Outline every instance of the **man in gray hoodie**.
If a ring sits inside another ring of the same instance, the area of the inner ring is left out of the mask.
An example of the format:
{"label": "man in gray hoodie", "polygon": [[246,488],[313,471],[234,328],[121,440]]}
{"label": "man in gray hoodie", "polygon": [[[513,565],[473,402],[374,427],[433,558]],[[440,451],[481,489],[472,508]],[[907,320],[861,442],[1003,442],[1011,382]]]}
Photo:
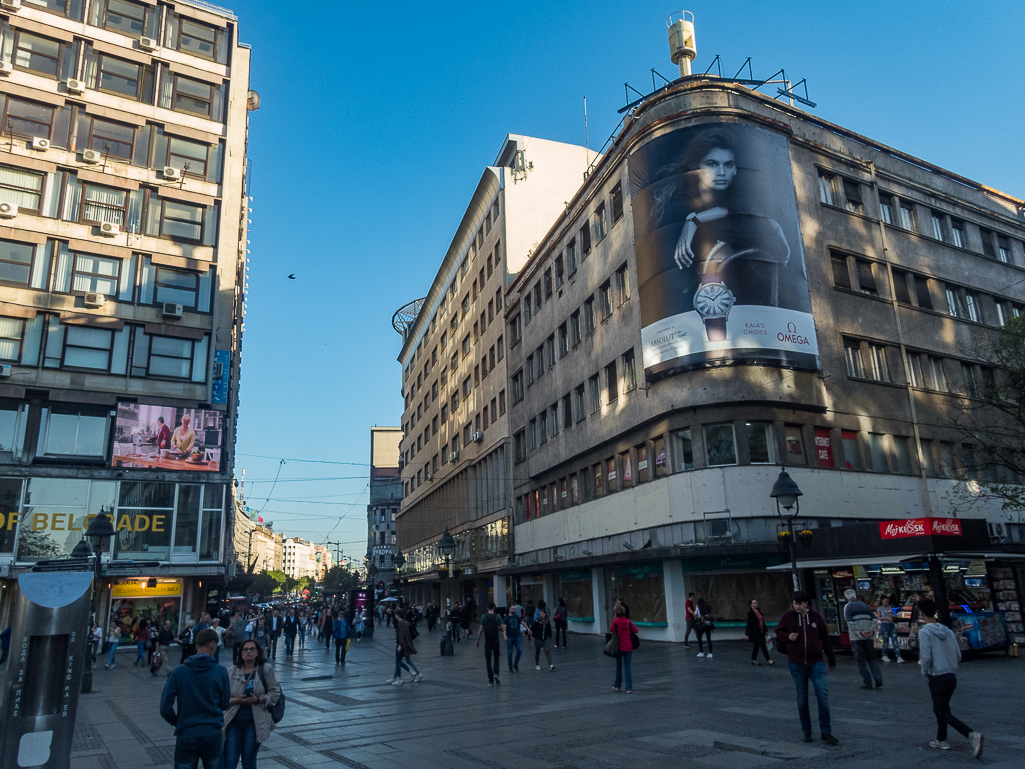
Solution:
{"label": "man in gray hoodie", "polygon": [[882,687],[882,676],[874,646],[874,642],[877,626],[877,619],[873,610],[864,602],[859,599],[855,590],[849,589],[844,592],[848,602],[844,608],[844,619],[848,626],[850,640],[853,653],[864,682],[861,688],[870,689]]}
{"label": "man in gray hoodie", "polygon": [[925,598],[918,602],[919,613],[924,623],[918,635],[919,657],[922,673],[927,679],[937,723],[937,738],[929,743],[932,748],[947,750],[951,748],[947,740],[948,724],[971,741],[974,758],[980,758],[983,748],[983,735],[975,731],[952,715],[949,704],[956,687],[956,674],[961,655],[957,640],[949,628],[937,622],[935,601]]}

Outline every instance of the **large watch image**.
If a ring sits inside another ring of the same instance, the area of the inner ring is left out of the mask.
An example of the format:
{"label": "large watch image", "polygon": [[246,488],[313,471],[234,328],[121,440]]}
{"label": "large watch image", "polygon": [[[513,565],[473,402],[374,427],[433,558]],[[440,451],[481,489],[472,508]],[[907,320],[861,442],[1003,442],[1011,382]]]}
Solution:
{"label": "large watch image", "polygon": [[700,278],[700,285],[694,296],[694,307],[704,322],[707,340],[714,342],[725,341],[727,333],[727,321],[730,312],[735,303],[735,296],[717,272],[704,272]]}

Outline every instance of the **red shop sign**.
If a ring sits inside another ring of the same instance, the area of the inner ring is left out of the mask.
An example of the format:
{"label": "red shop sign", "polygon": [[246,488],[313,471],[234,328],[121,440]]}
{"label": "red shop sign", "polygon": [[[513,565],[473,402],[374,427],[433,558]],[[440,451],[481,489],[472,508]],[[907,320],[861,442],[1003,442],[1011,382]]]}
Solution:
{"label": "red shop sign", "polygon": [[935,535],[962,536],[961,521],[955,518],[935,518],[925,517],[893,521],[879,522],[880,535],[882,539]]}

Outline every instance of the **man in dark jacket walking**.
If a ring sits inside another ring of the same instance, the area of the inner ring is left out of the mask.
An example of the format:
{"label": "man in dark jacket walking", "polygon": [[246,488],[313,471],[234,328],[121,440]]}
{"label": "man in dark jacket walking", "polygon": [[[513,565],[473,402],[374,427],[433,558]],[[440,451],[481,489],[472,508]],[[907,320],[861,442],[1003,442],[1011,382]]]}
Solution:
{"label": "man in dark jacket walking", "polygon": [[282,631],[285,637],[285,651],[286,657],[292,657],[294,652],[294,646],[299,627],[299,620],[295,615],[294,609],[289,608],[287,615],[282,622]]}
{"label": "man in dark jacket walking", "polygon": [[802,591],[796,591],[792,598],[792,610],[786,612],[780,619],[776,630],[777,646],[787,654],[789,668],[796,687],[797,703],[805,742],[812,742],[812,731],[809,707],[808,684],[811,680],[817,700],[821,739],[828,744],[835,745],[839,742],[831,733],[831,728],[826,668],[823,653],[828,659],[830,671],[836,669],[836,661],[824,618],[809,607],[809,596]]}
{"label": "man in dark jacket walking", "polygon": [[227,670],[216,662],[214,656],[218,643],[217,633],[211,629],[204,629],[195,635],[196,653],[176,668],[167,679],[160,702],[160,715],[175,728],[176,743],[173,769],[197,769],[201,758],[205,769],[223,769],[222,730],[224,726],[224,713],[230,704],[230,684]]}

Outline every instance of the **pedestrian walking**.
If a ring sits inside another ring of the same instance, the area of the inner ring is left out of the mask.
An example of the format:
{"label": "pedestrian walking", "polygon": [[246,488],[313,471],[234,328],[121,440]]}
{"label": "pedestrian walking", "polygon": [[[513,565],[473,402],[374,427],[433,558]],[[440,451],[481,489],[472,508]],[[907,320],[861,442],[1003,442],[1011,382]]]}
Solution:
{"label": "pedestrian walking", "polygon": [[422,681],[424,677],[416,666],[411,657],[417,653],[413,642],[415,637],[415,629],[410,625],[409,620],[413,614],[408,610],[405,615],[399,610],[395,610],[393,614],[393,621],[396,633],[396,650],[394,676],[387,682],[399,686],[403,683],[400,670],[404,669],[411,674],[411,683],[416,683]]}
{"label": "pedestrian walking", "polygon": [[167,652],[174,638],[169,620],[165,620],[161,629],[157,632],[154,653],[151,660],[150,671],[152,675],[156,675],[162,665]]}
{"label": "pedestrian walking", "polygon": [[847,602],[844,608],[844,619],[848,626],[849,636],[853,653],[863,680],[862,689],[881,688],[883,684],[881,670],[876,657],[874,642],[877,624],[875,613],[867,604],[859,599],[855,590],[847,589],[844,594]]}
{"label": "pedestrian walking", "polygon": [[283,618],[281,617],[278,609],[274,609],[268,622],[267,627],[270,642],[269,651],[269,658],[274,659],[276,656],[278,641],[282,633],[283,625]]}
{"label": "pedestrian walking", "polygon": [[361,642],[365,626],[365,614],[361,611],[356,620],[355,626],[355,630],[357,642]]}
{"label": "pedestrian walking", "polygon": [[777,648],[787,654],[788,666],[795,684],[797,704],[805,743],[813,741],[809,707],[808,686],[809,680],[814,689],[817,702],[821,739],[829,745],[836,745],[840,741],[832,734],[828,694],[827,672],[823,654],[829,659],[829,670],[836,670],[836,661],[824,618],[809,607],[809,597],[802,591],[795,591],[792,597],[792,609],[785,612],[778,622],[776,632]]}
{"label": "pedestrian walking", "polygon": [[115,656],[121,637],[121,626],[114,621],[109,628],[108,642],[109,648],[107,661],[105,665],[105,669],[109,669],[115,666]]}
{"label": "pedestrian walking", "polygon": [[947,741],[948,725],[970,740],[975,759],[983,753],[983,734],[973,730],[953,715],[950,709],[950,701],[957,685],[956,675],[961,654],[956,637],[949,628],[937,622],[935,601],[926,597],[917,603],[923,623],[919,633],[919,660],[922,674],[926,677],[933,704],[933,709],[937,722],[937,738],[929,743],[930,747],[947,751],[951,748]]}
{"label": "pedestrian walking", "polygon": [[624,605],[620,603],[614,606],[615,617],[608,631],[618,636],[619,649],[616,658],[616,672],[613,687],[616,692],[620,692],[624,682],[627,694],[632,694],[632,685],[631,662],[634,648],[632,636],[638,633],[637,627],[626,615],[626,610]]}
{"label": "pedestrian walking", "polygon": [[692,631],[696,631],[696,612],[695,593],[690,592],[685,602],[685,613],[686,629],[684,643],[684,648],[692,648],[689,639]]}
{"label": "pedestrian walking", "polygon": [[542,609],[538,615],[531,628],[531,632],[535,646],[535,670],[540,672],[540,656],[543,651],[549,667],[549,671],[553,672],[555,668],[552,659],[548,643],[552,635],[552,630],[550,621],[547,612]]}
{"label": "pedestrian walking", "polygon": [[519,607],[515,606],[503,620],[503,636],[506,642],[508,668],[510,673],[518,673],[518,665],[522,652],[522,633],[523,623],[518,611]]}
{"label": "pedestrian walking", "polygon": [[891,604],[890,596],[882,595],[879,600],[879,604],[876,610],[876,616],[879,622],[879,633],[882,639],[881,658],[885,663],[890,661],[887,651],[888,644],[892,647],[898,663],[905,662],[898,646],[895,619],[895,609]]}
{"label": "pedestrian walking", "polygon": [[93,622],[91,627],[90,636],[91,660],[91,664],[94,668],[97,660],[97,656],[101,651],[103,640],[103,631],[97,623]]}
{"label": "pedestrian walking", "polygon": [[[709,659],[713,658],[713,653],[712,632],[715,626],[711,608],[704,598],[698,598],[697,605],[695,611],[695,620],[697,637],[699,648],[698,658],[705,657]],[[708,650],[705,655],[703,639],[707,642]]]}
{"label": "pedestrian walking", "polygon": [[174,769],[197,769],[201,760],[205,769],[221,769],[223,761],[222,730],[224,726],[224,712],[230,707],[230,685],[227,670],[216,662],[213,655],[217,645],[217,637],[214,631],[207,629],[195,634],[196,653],[172,671],[166,682],[160,702],[160,714],[175,730],[176,743],[174,757]]}
{"label": "pedestrian walking", "polygon": [[559,598],[557,604],[555,611],[552,617],[555,629],[555,648],[560,649],[560,635],[561,637],[561,647],[564,651],[567,648],[566,643],[566,639],[568,627],[568,610],[564,598]]}
{"label": "pedestrian walking", "polygon": [[224,638],[225,628],[221,626],[219,617],[211,620],[210,628],[216,632],[218,636],[218,646],[214,656],[219,662],[219,656],[221,651],[224,646]]}
{"label": "pedestrian walking", "polygon": [[137,657],[133,665],[147,665],[146,649],[149,639],[149,633],[147,623],[145,619],[140,619],[135,629],[133,637],[136,644],[137,652]]}
{"label": "pedestrian walking", "polygon": [[336,664],[346,665],[346,646],[348,634],[348,624],[346,619],[341,612],[337,612],[334,617],[333,622],[333,635],[335,646],[335,650]]}
{"label": "pedestrian walking", "polygon": [[295,644],[299,631],[300,620],[295,616],[295,610],[290,608],[282,623],[282,630],[284,638],[285,653],[286,657],[292,657],[294,653]]}
{"label": "pedestrian walking", "polygon": [[267,740],[274,725],[269,709],[280,699],[281,692],[273,666],[266,664],[266,658],[262,649],[254,640],[243,642],[241,649],[241,662],[227,669],[230,686],[230,706],[224,714],[224,769],[236,769],[241,757],[242,769],[256,769],[259,746]]}
{"label": "pedestrian walking", "polygon": [[761,650],[769,666],[775,665],[770,657],[766,641],[766,627],[764,617],[759,609],[758,599],[750,599],[745,634],[746,639],[753,644],[751,659],[752,665],[760,665],[757,659],[758,653]]}
{"label": "pedestrian walking", "polygon": [[485,659],[489,685],[501,684],[498,674],[500,649],[500,635],[503,625],[502,618],[495,613],[496,607],[493,601],[487,604],[487,612],[480,619],[476,645],[479,649],[482,634],[485,641]]}
{"label": "pedestrian walking", "polygon": [[270,636],[263,616],[257,617],[255,626],[251,633],[251,639],[256,641],[266,655],[270,644]]}
{"label": "pedestrian walking", "polygon": [[195,621],[191,619],[187,621],[186,627],[179,633],[178,639],[181,653],[180,664],[184,664],[190,656],[195,653],[195,647],[194,643],[195,635],[194,629],[195,625]]}

